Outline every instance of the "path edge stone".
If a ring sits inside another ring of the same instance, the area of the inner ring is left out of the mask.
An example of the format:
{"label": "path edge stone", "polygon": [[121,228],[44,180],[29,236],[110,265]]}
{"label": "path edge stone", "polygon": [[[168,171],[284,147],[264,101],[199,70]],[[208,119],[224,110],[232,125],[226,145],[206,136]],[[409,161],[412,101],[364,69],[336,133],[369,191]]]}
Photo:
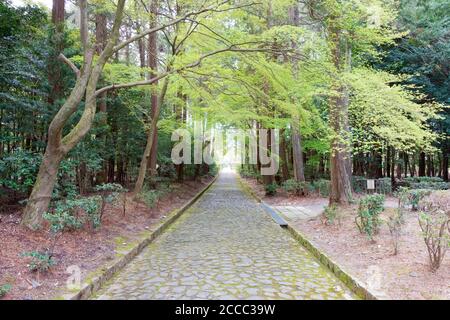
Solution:
{"label": "path edge stone", "polygon": [[89,280],[82,284],[80,290],[72,291],[67,291],[55,299],[62,300],[86,300],[97,292],[111,279],[140,253],[159,236],[162,234],[184,213],[215,183],[219,175],[217,174],[207,185],[185,204],[181,207],[170,212],[168,216],[163,221],[156,225],[154,230],[152,230],[149,234],[130,249],[129,248],[126,252],[120,251],[120,256],[107,266],[102,268],[100,274],[96,275],[91,278],[87,277]]}
{"label": "path edge stone", "polygon": [[[360,298],[366,300],[376,300],[385,299],[385,296],[380,296],[371,291],[357,279],[353,276],[321,250],[301,232],[293,227],[288,221],[286,226],[282,228],[287,230],[289,234],[305,248],[339,279],[355,294]],[[250,195],[258,202],[263,204],[268,207],[272,208],[257,195],[243,178],[238,173],[237,175],[238,181],[246,193]]]}

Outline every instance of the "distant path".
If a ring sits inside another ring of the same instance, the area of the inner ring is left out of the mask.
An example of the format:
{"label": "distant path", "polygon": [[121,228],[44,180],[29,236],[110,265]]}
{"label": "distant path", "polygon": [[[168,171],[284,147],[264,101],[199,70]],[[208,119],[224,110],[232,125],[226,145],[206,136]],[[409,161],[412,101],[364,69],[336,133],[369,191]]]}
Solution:
{"label": "distant path", "polygon": [[200,200],[160,237],[137,257],[98,295],[97,299],[348,299],[354,296],[326,269],[283,230],[271,220],[258,203],[242,192],[237,182],[235,174],[230,172],[222,172],[218,180]]}

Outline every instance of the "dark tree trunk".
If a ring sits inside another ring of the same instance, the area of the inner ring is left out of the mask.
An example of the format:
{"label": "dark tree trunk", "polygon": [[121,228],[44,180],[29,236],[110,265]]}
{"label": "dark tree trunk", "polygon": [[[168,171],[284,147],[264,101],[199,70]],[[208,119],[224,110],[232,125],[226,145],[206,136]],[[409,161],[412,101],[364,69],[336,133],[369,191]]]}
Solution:
{"label": "dark tree trunk", "polygon": [[280,156],[282,168],[282,180],[285,181],[289,179],[289,175],[288,162],[286,154],[286,144],[285,129],[281,129],[283,130],[280,130]]}
{"label": "dark tree trunk", "polygon": [[53,0],[52,13],[52,23],[54,27],[52,31],[52,39],[53,51],[50,56],[49,67],[49,84],[51,88],[51,91],[48,97],[48,101],[50,105],[54,105],[56,101],[62,97],[62,91],[63,89],[62,84],[61,63],[57,58],[59,54],[63,51],[64,47],[64,23],[65,19],[64,15],[65,11],[65,0]]}
{"label": "dark tree trunk", "polygon": [[426,166],[426,162],[425,153],[423,152],[421,152],[419,156],[419,177],[421,177],[425,176]]}

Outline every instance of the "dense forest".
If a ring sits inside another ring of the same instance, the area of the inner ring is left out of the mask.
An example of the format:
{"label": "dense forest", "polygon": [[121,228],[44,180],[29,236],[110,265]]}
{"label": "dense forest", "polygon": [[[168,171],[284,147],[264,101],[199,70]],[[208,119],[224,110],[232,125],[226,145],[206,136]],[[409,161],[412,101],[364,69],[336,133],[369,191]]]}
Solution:
{"label": "dense forest", "polygon": [[22,223],[33,230],[41,224],[43,215],[55,201],[78,198],[104,187],[120,185],[137,195],[145,188],[153,188],[164,179],[173,180],[195,179],[216,170],[215,166],[171,163],[172,133],[177,128],[193,129],[194,122],[201,122],[205,129],[217,126],[242,129],[267,128],[269,139],[272,129],[280,129],[280,171],[274,175],[260,175],[262,164],[240,166],[241,174],[259,178],[268,187],[287,181],[330,181],[330,203],[347,203],[355,190],[354,179],[372,178],[394,187],[413,177],[431,177],[416,182],[432,182],[436,188],[448,189],[450,141],[450,65],[449,0],[346,0],[269,0],[254,2],[250,0],[216,1],[169,0],[127,1],[82,0],[76,1],[53,0],[53,9],[32,5],[18,6],[7,0],[0,1],[0,176],[2,204],[19,202],[24,205]]}

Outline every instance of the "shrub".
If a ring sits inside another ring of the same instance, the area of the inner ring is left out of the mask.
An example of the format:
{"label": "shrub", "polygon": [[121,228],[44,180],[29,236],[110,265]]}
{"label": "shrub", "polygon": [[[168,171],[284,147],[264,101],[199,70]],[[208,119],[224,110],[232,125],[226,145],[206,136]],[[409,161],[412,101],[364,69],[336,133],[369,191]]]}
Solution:
{"label": "shrub", "polygon": [[[94,229],[98,228],[101,224],[99,208],[100,210],[100,204],[102,200],[100,196],[95,196],[91,197],[75,199],[71,199],[55,202],[52,212],[46,212],[43,216],[50,224],[52,232],[56,232],[71,231],[82,228],[87,221],[89,221]],[[80,214],[80,210],[84,211],[85,217]]]}
{"label": "shrub", "polygon": [[373,240],[373,235],[378,232],[381,221],[379,217],[380,213],[384,210],[384,202],[385,198],[384,195],[375,194],[373,195],[369,195],[360,200],[357,215],[355,222],[360,232],[364,233],[368,236],[370,240]]}
{"label": "shrub", "polygon": [[408,201],[411,206],[413,211],[417,211],[421,200],[425,197],[431,194],[431,190],[423,189],[414,189],[408,191]]}
{"label": "shrub", "polygon": [[387,222],[392,240],[393,243],[394,255],[397,255],[399,251],[399,241],[401,233],[402,226],[404,222],[403,214],[401,208],[396,208],[398,209],[394,209],[394,214],[390,216],[389,217]]}
{"label": "shrub", "polygon": [[52,266],[56,264],[53,258],[52,259],[52,255],[46,252],[34,251],[30,251],[32,252],[24,252],[23,251],[22,256],[26,257],[30,257],[31,259],[28,265],[29,270],[35,272],[33,271],[45,272],[49,270]]}
{"label": "shrub", "polygon": [[319,194],[324,197],[328,197],[330,193],[330,180],[320,179],[319,180],[313,181],[311,184],[312,189]]}
{"label": "shrub", "polygon": [[11,290],[12,286],[9,284],[2,284],[4,285],[0,285],[0,298],[4,296]]}
{"label": "shrub", "polygon": [[450,200],[447,193],[442,192],[438,192],[425,198],[420,206],[419,223],[427,249],[429,257],[431,271],[434,272],[438,270],[443,260],[449,244],[450,220]]}
{"label": "shrub", "polygon": [[325,224],[330,225],[334,224],[334,223],[337,218],[339,226],[340,224],[340,218],[338,215],[338,208],[336,204],[332,204],[332,205],[327,206],[324,211],[323,214],[325,218]]}
{"label": "shrub", "polygon": [[146,187],[140,192],[139,197],[138,195],[139,200],[143,201],[148,207],[153,208],[157,201],[159,197],[159,194],[157,190],[150,190]]}
{"label": "shrub", "polygon": [[106,204],[107,203],[112,203],[117,202],[122,193],[122,202],[123,214],[125,214],[126,206],[126,194],[125,194],[128,190],[124,188],[119,184],[115,183],[109,183],[105,184],[97,185],[94,189],[95,191],[100,192],[102,202],[99,216],[101,222]]}
{"label": "shrub", "polygon": [[265,185],[265,189],[266,195],[271,196],[275,195],[277,191],[277,189],[278,187],[276,183],[273,183]]}
{"label": "shrub", "polygon": [[388,194],[392,193],[392,185],[391,178],[381,178],[376,180],[376,189],[377,193],[382,194]]}
{"label": "shrub", "polygon": [[355,193],[362,193],[366,191],[367,189],[367,180],[365,177],[359,176],[352,176],[352,188]]}
{"label": "shrub", "polygon": [[282,183],[282,187],[287,193],[294,194],[307,194],[308,192],[308,183],[305,181],[297,181],[293,179],[288,179]]}

